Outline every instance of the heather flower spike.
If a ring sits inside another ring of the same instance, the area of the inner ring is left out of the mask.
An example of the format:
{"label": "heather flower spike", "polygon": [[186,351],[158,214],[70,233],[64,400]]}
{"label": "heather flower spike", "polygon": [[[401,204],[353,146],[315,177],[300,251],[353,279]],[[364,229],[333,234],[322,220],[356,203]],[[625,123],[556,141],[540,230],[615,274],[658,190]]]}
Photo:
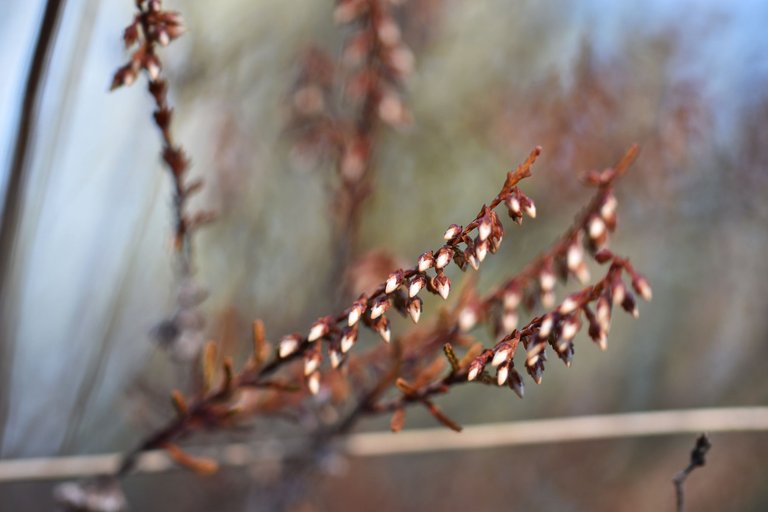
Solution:
{"label": "heather flower spike", "polygon": [[[589,336],[603,348],[610,323],[613,303],[634,314],[638,306],[622,279],[631,278],[633,292],[650,299],[650,287],[626,260],[597,246],[606,242],[606,232],[613,229],[607,219],[611,180],[622,173],[617,170],[599,179],[596,199],[577,217],[575,223],[555,244],[514,276],[482,298],[471,292],[462,296],[453,309],[447,308],[433,327],[409,332],[407,343],[397,343],[393,349],[378,346],[346,368],[351,377],[371,386],[377,393],[354,393],[356,414],[365,415],[387,412],[402,416],[407,405],[417,404],[426,408],[441,423],[456,430],[461,429],[431,401],[432,397],[448,392],[454,385],[477,380],[485,384],[506,385],[519,396],[524,396],[524,381],[512,362],[519,346],[524,352],[526,371],[537,384],[541,382],[548,353],[553,350],[569,366],[573,358],[575,338],[584,321],[589,327]],[[246,365],[240,374],[233,375],[229,364],[225,387],[215,388],[177,408],[177,418],[163,430],[173,439],[200,427],[222,428],[231,424],[231,409],[227,400],[237,388],[280,387],[270,378],[275,371],[287,369],[292,360],[302,360],[306,390],[315,395],[321,390],[322,353],[327,350],[332,367],[344,365],[345,355],[354,347],[361,325],[379,334],[388,343],[391,339],[390,322],[385,313],[390,306],[418,321],[422,311],[422,299],[417,295],[426,286],[429,292],[448,298],[451,283],[446,273],[451,260],[462,269],[475,258],[477,263],[498,247],[504,230],[494,210],[505,203],[512,213],[535,215],[531,201],[516,187],[519,181],[530,174],[530,166],[539,153],[538,147],[516,171],[510,172],[499,194],[464,228],[452,224],[444,235],[448,243],[434,251],[425,251],[413,268],[395,271],[372,291],[370,300],[364,295],[338,315],[321,317],[310,328],[306,339],[294,334],[280,339],[278,357],[261,365]],[[565,298],[558,306],[515,326],[525,310],[554,300],[558,276],[578,275],[587,257],[609,266],[604,277]],[[506,332],[492,348],[484,348],[463,332],[482,322],[503,326]],[[343,374],[335,374],[327,392],[335,402],[347,393]],[[393,381],[392,367],[404,376],[398,380],[399,395],[390,399],[384,397]],[[445,359],[432,357],[443,346],[451,364],[448,373],[444,373]],[[604,224],[596,240],[589,236],[597,217]],[[135,453],[163,446],[150,438]],[[365,12],[346,12],[345,16],[367,20]],[[627,166],[637,151],[632,149],[618,167]],[[382,383],[364,381],[377,374],[386,376]],[[120,472],[129,471],[134,462],[130,455]],[[386,367],[388,351],[400,358]],[[357,0],[342,0],[344,6],[363,5]],[[496,369],[494,377],[485,372],[489,364]],[[436,266],[434,278],[424,274]],[[466,351],[460,358],[453,349]],[[369,371],[374,363],[380,371]],[[591,249],[585,254],[580,244]],[[402,418],[394,423],[402,428]]]}

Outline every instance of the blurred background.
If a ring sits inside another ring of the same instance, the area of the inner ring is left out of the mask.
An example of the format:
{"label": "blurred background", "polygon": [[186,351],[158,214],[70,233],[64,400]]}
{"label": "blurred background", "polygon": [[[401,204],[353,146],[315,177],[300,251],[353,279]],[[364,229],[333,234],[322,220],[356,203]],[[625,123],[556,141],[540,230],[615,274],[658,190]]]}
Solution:
{"label": "blurred background", "polygon": [[[617,318],[604,354],[580,336],[572,368],[552,362],[540,386],[528,385],[525,399],[466,385],[439,402],[461,424],[662,409],[765,404],[768,393],[768,201],[768,4],[758,0],[609,1],[409,0],[394,11],[416,61],[401,96],[414,117],[407,127],[377,131],[372,197],[364,205],[360,228],[360,252],[381,248],[408,262],[437,243],[449,222],[465,223],[497,191],[506,171],[521,162],[535,144],[544,146],[534,174],[521,188],[536,201],[539,217],[507,232],[504,247],[481,269],[481,289],[518,270],[562,232],[591,194],[578,181],[579,172],[612,165],[633,142],[642,146],[638,162],[617,185],[620,225],[611,247],[630,257],[654,287],[654,301],[640,306],[641,319]],[[132,1],[68,0],[63,8],[42,94],[0,308],[2,459],[122,451],[169,416],[167,393],[188,378],[189,367],[157,344],[157,326],[176,311],[178,287],[171,248],[170,181],[158,158],[160,147],[144,82],[108,94],[112,72],[127,59],[120,36],[133,15]],[[216,210],[219,218],[196,237],[196,285],[206,288],[204,337],[230,344],[232,353],[245,353],[252,319],[264,318],[268,338],[306,329],[316,317],[337,310],[326,277],[333,267],[331,211],[334,165],[298,155],[290,134],[291,94],[308,48],[319,47],[338,59],[346,33],[334,24],[331,0],[190,1],[165,3],[184,15],[189,33],[162,52],[176,113],[175,132],[206,185],[194,206]],[[315,474],[297,510],[673,510],[671,477],[686,463],[692,435],[335,461]],[[755,433],[714,436],[708,465],[690,479],[687,495],[690,510],[765,510],[768,506],[768,435]],[[262,475],[258,471],[226,470],[205,479],[184,471],[127,478],[124,492],[136,510],[259,510]],[[0,189],[5,191],[26,76],[45,3],[38,0],[0,4]],[[50,509],[52,482],[0,484],[0,509]],[[434,425],[431,415],[414,410],[406,428]],[[360,430],[388,429],[388,418],[363,421]]]}

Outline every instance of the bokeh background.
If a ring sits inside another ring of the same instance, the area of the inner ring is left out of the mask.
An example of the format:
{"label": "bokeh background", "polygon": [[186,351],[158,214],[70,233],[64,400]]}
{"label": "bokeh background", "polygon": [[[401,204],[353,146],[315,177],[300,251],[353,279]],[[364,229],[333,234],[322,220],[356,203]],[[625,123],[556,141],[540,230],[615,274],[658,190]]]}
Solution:
{"label": "bokeh background", "polygon": [[[768,4],[758,0],[608,1],[410,0],[398,9],[405,37],[417,59],[404,96],[415,120],[406,130],[382,129],[376,140],[374,194],[364,210],[360,243],[364,250],[384,247],[397,257],[411,259],[438,242],[446,224],[469,218],[498,188],[506,171],[538,144],[545,148],[534,176],[523,187],[538,205],[539,217],[507,235],[504,248],[481,269],[481,288],[518,269],[562,231],[590,195],[578,182],[579,171],[609,166],[635,141],[642,149],[638,162],[618,186],[620,227],[612,247],[628,255],[654,286],[654,302],[641,305],[641,320],[619,319],[611,331],[609,351],[601,353],[580,337],[573,367],[551,364],[541,386],[528,385],[526,399],[467,386],[439,402],[461,424],[642,410],[764,404],[768,395],[768,171]],[[170,245],[170,183],[160,165],[158,136],[150,122],[151,101],[142,85],[107,94],[112,72],[126,59],[119,35],[132,16],[132,1],[71,0],[66,2],[45,84],[25,187],[0,327],[5,374],[1,375],[2,459],[124,450],[168,415],[166,394],[186,373],[152,339],[152,329],[174,310],[176,289]],[[291,88],[306,49],[318,45],[338,57],[344,34],[333,23],[331,0],[165,2],[183,12],[190,33],[163,52],[176,110],[176,133],[207,185],[196,206],[215,209],[219,219],[197,238],[197,278],[211,293],[202,306],[207,322],[205,335],[246,349],[251,319],[264,318],[270,338],[305,328],[332,305],[325,276],[332,266],[328,201],[333,165],[297,159],[287,132]],[[690,435],[439,454],[344,460],[315,476],[301,510],[672,510],[672,475],[684,464],[692,442]],[[758,433],[715,436],[708,466],[688,482],[690,510],[765,510],[768,506],[768,435]],[[205,479],[183,472],[128,478],[125,491],[136,510],[259,510],[258,473],[227,470]],[[5,184],[24,82],[44,3],[30,0],[0,4],[0,176]],[[50,509],[52,482],[0,485],[0,509]],[[431,426],[434,419],[415,410],[407,426]],[[363,431],[388,427],[384,419],[363,422]]]}

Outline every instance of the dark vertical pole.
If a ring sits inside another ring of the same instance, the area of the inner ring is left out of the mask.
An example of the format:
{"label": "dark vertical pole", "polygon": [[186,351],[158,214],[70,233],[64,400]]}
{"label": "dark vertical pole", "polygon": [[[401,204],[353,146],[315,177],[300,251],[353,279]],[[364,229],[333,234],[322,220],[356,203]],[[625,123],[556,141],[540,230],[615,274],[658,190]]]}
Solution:
{"label": "dark vertical pole", "polygon": [[11,339],[8,331],[7,310],[10,303],[9,299],[12,261],[19,222],[19,215],[25,184],[24,174],[29,162],[31,139],[46,69],[51,53],[59,18],[63,8],[64,0],[47,0],[31,63],[23,92],[22,105],[16,134],[16,138],[0,220],[0,303],[5,311],[0,310],[0,394],[0,454],[7,421],[10,398],[10,381],[15,340]]}

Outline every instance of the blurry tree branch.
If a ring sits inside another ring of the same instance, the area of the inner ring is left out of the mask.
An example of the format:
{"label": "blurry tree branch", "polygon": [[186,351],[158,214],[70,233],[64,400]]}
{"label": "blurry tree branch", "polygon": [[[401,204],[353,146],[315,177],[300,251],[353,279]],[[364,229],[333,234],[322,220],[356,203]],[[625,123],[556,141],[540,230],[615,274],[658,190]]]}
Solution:
{"label": "blurry tree branch", "polygon": [[[351,434],[342,441],[342,450],[351,457],[368,457],[437,452],[472,450],[515,446],[684,434],[703,431],[727,433],[752,431],[757,432],[768,432],[768,407],[733,407],[659,411],[583,416],[474,425],[465,427],[460,435],[444,428],[414,429],[394,435],[390,431]],[[8,460],[0,462],[0,482],[84,477],[114,472],[120,462],[120,453],[98,455]],[[258,443],[233,443],[228,445],[200,448],[189,448],[191,452],[214,456],[221,466],[248,466],[266,462]],[[137,461],[135,471],[146,473],[171,471],[179,467],[162,449],[144,452]],[[692,458],[691,464],[674,481],[683,480],[697,465]],[[700,437],[695,452],[696,461],[703,460],[702,445]]]}

